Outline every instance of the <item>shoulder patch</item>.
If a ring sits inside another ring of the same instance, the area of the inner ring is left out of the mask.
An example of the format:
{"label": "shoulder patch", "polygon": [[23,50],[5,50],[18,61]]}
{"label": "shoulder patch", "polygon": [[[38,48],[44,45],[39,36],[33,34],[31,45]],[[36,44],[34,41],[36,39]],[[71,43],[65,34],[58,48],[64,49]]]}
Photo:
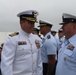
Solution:
{"label": "shoulder patch", "polygon": [[20,32],[15,32],[11,34],[8,35],[12,37],[18,35],[19,33]]}
{"label": "shoulder patch", "polygon": [[47,38],[50,39],[51,37],[52,36],[48,35]]}

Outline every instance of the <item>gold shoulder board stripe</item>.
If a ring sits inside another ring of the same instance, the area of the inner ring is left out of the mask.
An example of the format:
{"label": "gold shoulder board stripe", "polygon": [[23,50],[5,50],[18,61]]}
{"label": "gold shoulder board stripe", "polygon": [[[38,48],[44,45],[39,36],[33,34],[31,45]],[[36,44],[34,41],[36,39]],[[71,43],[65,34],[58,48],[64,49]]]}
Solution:
{"label": "gold shoulder board stripe", "polygon": [[12,37],[18,35],[19,33],[20,32],[15,32],[11,34],[8,35]]}

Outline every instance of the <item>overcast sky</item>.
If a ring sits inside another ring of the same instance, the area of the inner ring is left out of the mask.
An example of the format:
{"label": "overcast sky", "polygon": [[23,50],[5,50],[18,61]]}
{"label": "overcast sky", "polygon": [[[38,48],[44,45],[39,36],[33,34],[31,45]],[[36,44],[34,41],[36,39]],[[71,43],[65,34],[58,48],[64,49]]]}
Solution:
{"label": "overcast sky", "polygon": [[[14,31],[13,32],[18,30],[19,28],[20,30],[19,19],[16,15],[20,12],[31,9],[36,10],[39,12],[38,20],[41,20],[39,19],[52,23],[54,25],[52,29],[53,30],[58,30],[60,28],[59,24],[62,20],[62,14],[64,13],[68,13],[74,15],[76,15],[76,0],[0,0],[0,32],[10,32]],[[36,25],[38,25],[37,23]]]}

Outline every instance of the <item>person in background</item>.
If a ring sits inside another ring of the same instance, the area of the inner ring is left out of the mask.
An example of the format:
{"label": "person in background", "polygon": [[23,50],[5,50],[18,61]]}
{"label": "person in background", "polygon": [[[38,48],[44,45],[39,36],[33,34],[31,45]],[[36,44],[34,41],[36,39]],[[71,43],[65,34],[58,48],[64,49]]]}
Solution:
{"label": "person in background", "polygon": [[0,56],[1,58],[2,47],[0,47]]}
{"label": "person in background", "polygon": [[[52,34],[56,41],[57,47],[58,47],[58,43],[59,45],[58,41],[59,43],[57,36],[56,38],[57,31],[53,30],[52,29],[51,34]],[[58,48],[57,48],[57,49],[58,49]]]}
{"label": "person in background", "polygon": [[61,27],[63,30],[63,32],[65,36],[65,40],[62,45],[59,51],[58,56],[58,61],[56,69],[56,74],[54,75],[75,75],[76,73],[76,16],[70,14],[64,13],[63,12],[62,18],[63,22],[59,24],[63,26]]}
{"label": "person in background", "polygon": [[54,36],[56,36],[57,31],[51,30],[51,34]]}
{"label": "person in background", "polygon": [[1,70],[1,55],[3,47],[4,42],[3,44],[2,42],[0,49],[0,75],[2,75]]}
{"label": "person in background", "polygon": [[64,32],[63,34],[63,29],[59,29],[58,32],[58,38],[59,36],[58,43],[59,41],[58,51],[61,47],[61,46],[63,43],[65,39]]}
{"label": "person in background", "polygon": [[40,32],[44,37],[42,40],[42,44],[43,44],[41,48],[41,53],[43,66],[43,75],[52,75],[53,69],[54,71],[55,61],[56,50],[57,46],[56,48],[56,42],[53,36],[51,35],[50,30],[52,28],[52,24],[49,23],[41,20],[39,22],[40,25],[37,27],[40,27]]}
{"label": "person in background", "polygon": [[56,54],[55,61],[56,59],[55,66],[53,72],[53,74],[51,75],[55,75],[57,62],[58,58],[58,54],[59,46],[59,39],[56,37],[57,31],[53,30],[52,29],[51,33],[55,39],[56,41],[57,49],[56,50]]}
{"label": "person in background", "polygon": [[36,35],[32,34],[32,27],[33,29],[36,21],[37,23],[37,18],[38,12],[35,10],[26,10],[28,11],[24,11],[22,12],[17,15],[20,19],[20,23],[21,29],[17,32],[13,33],[8,36],[7,37],[4,43],[2,53],[1,67],[2,75],[42,75],[42,66],[41,53],[40,46],[37,40],[41,39]]}
{"label": "person in background", "polygon": [[58,35],[59,39],[64,37],[63,29],[59,29],[58,31]]}
{"label": "person in background", "polygon": [[37,35],[42,39],[41,35],[39,33],[40,30],[39,29],[34,27],[32,30],[32,33]]}
{"label": "person in background", "polygon": [[2,47],[0,47],[0,75],[1,75],[1,57]]}
{"label": "person in background", "polygon": [[2,43],[1,46],[2,49],[4,44],[4,43]]}
{"label": "person in background", "polygon": [[32,30],[32,33],[38,35],[39,35],[39,29],[34,27]]}

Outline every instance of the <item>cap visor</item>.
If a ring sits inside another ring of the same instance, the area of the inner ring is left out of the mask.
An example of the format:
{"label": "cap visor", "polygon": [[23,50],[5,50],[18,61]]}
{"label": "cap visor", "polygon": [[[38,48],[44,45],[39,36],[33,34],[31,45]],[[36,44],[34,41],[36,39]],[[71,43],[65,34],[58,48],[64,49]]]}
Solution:
{"label": "cap visor", "polygon": [[42,26],[38,26],[36,27],[40,27]]}
{"label": "cap visor", "polygon": [[62,25],[67,23],[59,23],[59,25]]}

